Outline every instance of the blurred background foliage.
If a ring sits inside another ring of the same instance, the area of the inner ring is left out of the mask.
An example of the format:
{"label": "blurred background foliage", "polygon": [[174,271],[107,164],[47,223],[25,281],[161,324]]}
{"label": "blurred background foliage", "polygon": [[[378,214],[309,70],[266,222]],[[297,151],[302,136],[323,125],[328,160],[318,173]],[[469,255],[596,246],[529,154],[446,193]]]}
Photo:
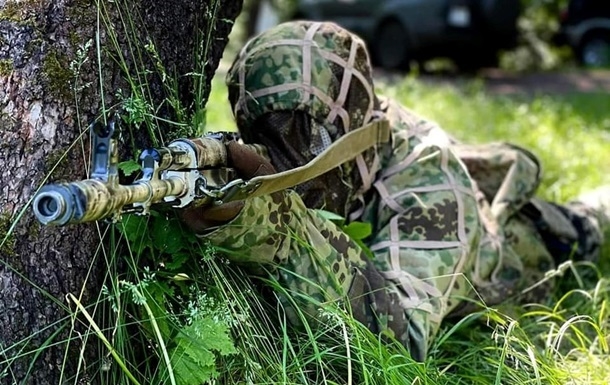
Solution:
{"label": "blurred background foliage", "polygon": [[560,14],[567,6],[568,0],[522,0],[522,13],[518,23],[520,38],[518,46],[514,49],[503,54],[501,58],[501,67],[508,69],[520,71],[531,70],[546,70],[558,68],[572,62],[572,52],[566,47],[556,47],[551,43],[553,36],[559,29]]}
{"label": "blurred background foliage", "polygon": [[[559,29],[560,16],[563,10],[567,8],[568,0],[522,0],[522,12],[518,22],[518,28],[520,33],[518,46],[512,50],[503,52],[500,58],[500,67],[507,70],[524,71],[551,70],[573,65],[574,61],[572,51],[567,47],[560,47],[553,45],[552,38]],[[231,61],[236,53],[249,37],[256,34],[256,26],[257,20],[266,2],[276,11],[280,22],[289,20],[295,11],[297,0],[245,0],[242,12],[238,19],[231,35],[231,39],[225,54],[225,60]],[[432,64],[431,68],[444,68],[444,62],[438,64]]]}

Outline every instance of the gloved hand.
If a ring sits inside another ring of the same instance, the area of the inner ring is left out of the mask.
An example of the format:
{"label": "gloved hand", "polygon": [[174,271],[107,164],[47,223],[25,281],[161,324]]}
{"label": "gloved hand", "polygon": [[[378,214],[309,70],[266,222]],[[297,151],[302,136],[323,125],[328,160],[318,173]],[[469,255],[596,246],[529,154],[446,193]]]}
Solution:
{"label": "gloved hand", "polygon": [[[209,228],[219,226],[227,223],[236,217],[240,212],[244,206],[244,201],[235,201],[211,207],[189,207],[182,211],[181,216],[182,220],[196,233],[202,233]],[[228,167],[234,168],[238,176],[246,181],[257,176],[274,174],[276,171],[269,161],[265,158],[246,145],[242,145],[236,142],[229,142],[226,146]]]}

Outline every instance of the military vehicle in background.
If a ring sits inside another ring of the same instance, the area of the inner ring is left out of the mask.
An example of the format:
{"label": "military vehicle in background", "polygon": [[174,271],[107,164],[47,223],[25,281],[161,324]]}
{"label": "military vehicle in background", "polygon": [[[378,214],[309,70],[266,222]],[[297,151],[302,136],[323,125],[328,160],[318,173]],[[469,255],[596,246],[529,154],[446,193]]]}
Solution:
{"label": "military vehicle in background", "polygon": [[560,17],[560,30],[554,41],[560,45],[567,44],[572,48],[577,59],[580,64],[585,67],[610,67],[610,0],[571,0],[566,8],[562,13]]}
{"label": "military vehicle in background", "polygon": [[452,59],[460,70],[470,71],[485,67],[497,66],[499,51],[512,48],[516,45],[518,36],[517,23],[521,8],[520,0],[297,0],[296,9],[291,18],[311,20],[332,21],[360,35],[366,42],[371,52],[374,63],[382,68],[408,70],[413,61],[422,62],[429,59],[441,57]]}

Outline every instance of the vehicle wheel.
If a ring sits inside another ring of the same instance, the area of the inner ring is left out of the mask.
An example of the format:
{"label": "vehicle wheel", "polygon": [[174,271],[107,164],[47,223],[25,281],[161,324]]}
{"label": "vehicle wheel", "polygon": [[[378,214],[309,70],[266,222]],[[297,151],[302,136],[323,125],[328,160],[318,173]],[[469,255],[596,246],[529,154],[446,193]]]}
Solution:
{"label": "vehicle wheel", "polygon": [[610,67],[610,35],[600,33],[596,33],[585,37],[581,43],[578,50],[578,58],[581,64],[586,67]]}
{"label": "vehicle wheel", "polygon": [[498,55],[495,51],[485,51],[481,52],[466,53],[453,59],[456,65],[461,72],[469,73],[473,73],[483,68],[488,68],[497,67],[499,62]]}
{"label": "vehicle wheel", "polygon": [[382,23],[376,34],[373,44],[373,58],[376,64],[385,69],[392,70],[404,70],[408,71],[410,68],[410,59],[409,52],[410,50],[407,37],[407,32],[401,23],[396,20],[390,20]]}

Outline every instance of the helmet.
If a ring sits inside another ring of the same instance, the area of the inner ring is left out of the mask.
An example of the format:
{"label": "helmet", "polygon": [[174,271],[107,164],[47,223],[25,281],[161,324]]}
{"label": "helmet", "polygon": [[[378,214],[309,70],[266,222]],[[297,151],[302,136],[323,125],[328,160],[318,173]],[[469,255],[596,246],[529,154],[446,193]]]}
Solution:
{"label": "helmet", "polygon": [[[378,103],[374,93],[369,56],[362,39],[333,23],[297,21],[281,24],[250,40],[235,60],[227,76],[229,99],[244,142],[264,144],[267,148],[273,165],[281,172],[306,164],[345,133],[365,125],[377,117]],[[368,191],[378,167],[378,155],[373,147],[355,159],[319,177],[295,187],[308,207],[326,209],[345,216],[354,211],[363,194]]]}

